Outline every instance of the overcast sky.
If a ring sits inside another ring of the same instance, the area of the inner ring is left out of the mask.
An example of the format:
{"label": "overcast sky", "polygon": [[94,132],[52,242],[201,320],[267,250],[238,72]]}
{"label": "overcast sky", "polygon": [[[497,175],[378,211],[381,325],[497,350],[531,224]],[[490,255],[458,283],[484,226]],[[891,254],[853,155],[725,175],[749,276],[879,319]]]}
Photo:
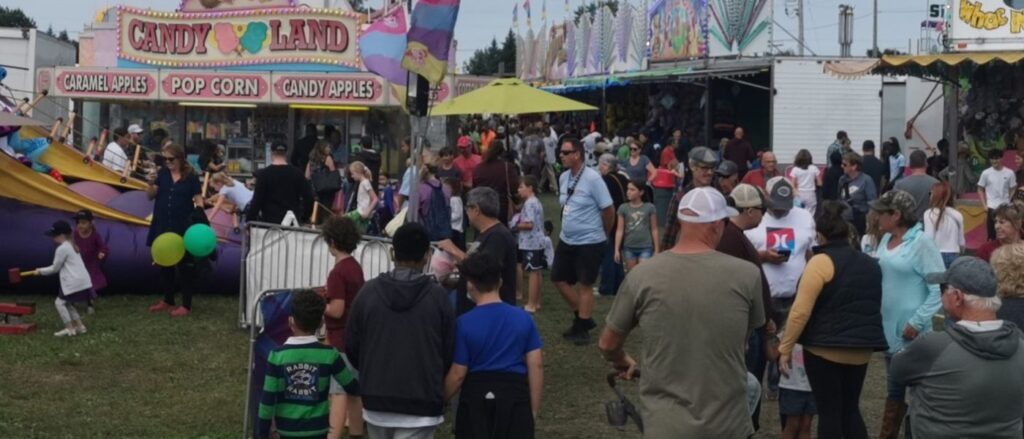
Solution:
{"label": "overcast sky", "polygon": [[[855,9],[856,25],[854,34],[855,42],[851,53],[862,56],[871,45],[872,21],[872,0],[805,0],[806,13],[805,26],[805,38],[810,49],[820,55],[834,55],[838,53],[838,4],[852,4]],[[42,30],[52,25],[55,32],[66,29],[74,39],[85,23],[92,21],[96,11],[106,5],[123,4],[171,12],[178,7],[179,0],[129,0],[113,1],[91,0],[3,0],[4,6],[20,8],[33,18]],[[486,45],[496,36],[500,42],[512,24],[511,15],[513,3],[507,0],[463,0],[456,30],[456,38],[459,42],[459,62],[460,66],[477,49]],[[920,33],[918,24],[926,18],[927,0],[879,0],[879,47],[884,48],[896,48],[907,51],[908,39],[917,39]],[[776,20],[796,36],[797,30],[796,21],[786,16],[787,5],[792,10],[798,0],[774,0]],[[563,20],[566,16],[564,0],[552,0],[548,2],[548,21]],[[795,48],[794,40],[776,27],[773,38],[784,47]],[[544,0],[531,0],[534,29],[541,26],[541,5]],[[520,9],[519,27],[524,30],[526,26],[525,13]],[[580,0],[570,0],[572,9],[584,3]],[[640,5],[642,0],[620,0]],[[383,0],[367,0],[368,4],[383,3]]]}

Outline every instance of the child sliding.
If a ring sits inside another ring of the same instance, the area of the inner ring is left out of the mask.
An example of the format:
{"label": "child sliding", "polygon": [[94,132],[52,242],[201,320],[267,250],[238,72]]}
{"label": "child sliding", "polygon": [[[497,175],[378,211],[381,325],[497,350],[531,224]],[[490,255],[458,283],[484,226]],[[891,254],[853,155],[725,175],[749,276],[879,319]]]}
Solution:
{"label": "child sliding", "polygon": [[56,221],[45,234],[52,238],[57,247],[52,265],[37,269],[38,274],[47,276],[59,273],[60,283],[60,290],[55,301],[56,308],[65,326],[63,330],[53,333],[59,337],[72,336],[86,333],[86,329],[73,303],[78,302],[87,302],[97,297],[89,274],[77,247],[73,242],[72,229],[69,223],[65,221]]}

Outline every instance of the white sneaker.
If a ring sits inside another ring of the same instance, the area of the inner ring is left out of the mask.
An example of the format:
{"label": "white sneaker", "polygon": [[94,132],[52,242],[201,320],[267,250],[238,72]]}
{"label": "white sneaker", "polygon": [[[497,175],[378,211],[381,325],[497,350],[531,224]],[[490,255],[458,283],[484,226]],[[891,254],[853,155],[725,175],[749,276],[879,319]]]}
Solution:
{"label": "white sneaker", "polygon": [[75,329],[76,336],[77,335],[81,335],[86,333],[87,331],[86,327],[82,326],[81,326]]}
{"label": "white sneaker", "polygon": [[54,336],[59,337],[67,337],[76,335],[76,331],[72,329],[68,329],[66,328],[54,333]]}

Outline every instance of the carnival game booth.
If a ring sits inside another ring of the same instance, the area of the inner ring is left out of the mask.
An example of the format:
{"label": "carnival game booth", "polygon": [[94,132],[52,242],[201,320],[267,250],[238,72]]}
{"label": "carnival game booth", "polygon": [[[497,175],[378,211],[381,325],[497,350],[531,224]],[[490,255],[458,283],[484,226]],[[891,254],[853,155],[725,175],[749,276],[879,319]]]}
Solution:
{"label": "carnival game booth", "polygon": [[563,85],[543,88],[604,108],[604,119],[611,130],[605,136],[613,136],[621,130],[652,132],[655,140],[670,136],[673,128],[690,130],[692,142],[717,148],[720,140],[732,138],[734,127],[741,126],[755,150],[774,150],[781,164],[791,164],[800,148],[810,150],[815,164],[826,165],[826,147],[833,142],[837,131],[846,130],[853,140],[878,139],[881,133],[882,111],[882,80],[880,76],[844,74],[850,70],[870,68],[875,60],[859,58],[769,56],[758,58],[736,59],[718,58],[684,61],[640,72],[567,79]]}
{"label": "carnival game booth", "polygon": [[989,166],[988,154],[993,150],[1004,151],[1003,163],[1009,168],[1017,169],[1012,156],[1024,146],[1024,40],[1024,9],[999,0],[953,1],[944,10],[943,53],[883,57],[873,71],[880,74],[899,74],[922,78],[942,84],[945,103],[944,135],[954,150],[944,152],[949,162],[951,181],[959,194],[957,207],[964,215],[968,248],[975,248],[986,240],[985,223],[985,210],[976,196],[976,183],[982,171]]}

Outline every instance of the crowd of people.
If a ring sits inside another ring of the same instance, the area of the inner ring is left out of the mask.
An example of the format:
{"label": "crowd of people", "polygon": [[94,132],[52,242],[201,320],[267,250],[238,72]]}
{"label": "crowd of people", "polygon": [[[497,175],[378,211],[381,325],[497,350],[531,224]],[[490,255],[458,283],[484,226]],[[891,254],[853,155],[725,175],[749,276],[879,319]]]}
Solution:
{"label": "crowd of people", "polygon": [[[1024,405],[1021,344],[1014,267],[1024,265],[1020,207],[1012,203],[1018,188],[997,159],[978,185],[992,211],[993,237],[974,258],[965,254],[963,216],[954,208],[946,171],[920,150],[904,158],[895,139],[883,141],[884,159],[876,158],[871,140],[856,154],[844,132],[827,148],[830,167],[818,169],[809,150],[801,150],[785,170],[772,152],[754,153],[741,128],[717,150],[681,142],[685,134],[677,129],[662,147],[646,135],[609,138],[538,123],[516,130],[466,131],[451,148],[423,152],[419,172],[406,171],[394,198],[398,209],[418,190],[417,221],[405,221],[394,234],[396,271],[371,281],[382,286],[346,289],[343,295],[329,292],[328,316],[350,315],[343,342],[327,337],[359,372],[361,403],[350,392],[347,406],[362,404],[362,413],[349,412],[349,428],[364,420],[371,433],[429,437],[442,419],[444,402],[454,401],[456,437],[531,437],[541,395],[541,340],[529,315],[540,311],[539,294],[545,269],[572,314],[563,338],[581,347],[593,343],[595,295],[615,295],[597,345],[608,361],[628,379],[641,367],[640,392],[646,437],[748,437],[759,427],[760,395],[778,400],[784,438],[809,437],[816,417],[819,437],[866,438],[868,433],[859,405],[869,360],[878,351],[886,358],[887,395],[880,436],[895,439],[906,419],[908,433],[918,437],[1020,437]],[[1001,388],[1000,408],[981,415],[969,405],[950,403],[949,394],[982,399],[995,385]],[[646,328],[637,360],[625,351],[627,337],[637,326]],[[537,195],[547,190],[557,192],[560,212],[546,215]],[[425,338],[412,343],[389,331],[391,318]],[[348,216],[328,218],[324,234],[346,223]],[[945,331],[932,332],[936,315],[945,310]],[[558,221],[560,230],[556,247],[548,235]],[[365,231],[351,221],[349,237]],[[1015,305],[1000,313],[1001,297]],[[439,283],[421,274],[428,265]],[[332,407],[331,432],[340,428]],[[342,251],[337,270],[352,257]],[[401,250],[415,240],[415,252]]]}
{"label": "crowd of people", "polygon": [[[453,146],[426,150],[414,161],[406,138],[402,151],[412,164],[397,182],[381,177],[380,157],[367,137],[356,151],[340,152],[311,125],[293,147],[273,144],[270,164],[256,173],[253,189],[223,173],[214,147],[197,170],[173,141],[164,145],[147,193],[156,202],[148,241],[167,231],[182,233],[210,205],[237,215],[234,221],[316,222],[335,261],[323,292],[296,291],[289,323],[294,335],[271,356],[259,414],[261,435],[340,437],[346,426],[350,437],[432,438],[450,402],[455,408],[455,437],[533,437],[543,389],[542,340],[531,315],[540,312],[545,270],[566,304],[564,339],[580,347],[593,344],[595,296],[615,296],[596,344],[606,360],[628,380],[640,373],[640,397],[646,437],[750,437],[760,426],[760,397],[778,400],[784,438],[809,437],[816,417],[819,437],[857,439],[869,437],[859,403],[869,361],[877,351],[885,357],[887,387],[880,437],[896,438],[905,422],[912,437],[1020,437],[1024,431],[1024,341],[1017,325],[1024,323],[1024,231],[1023,178],[1003,166],[1000,152],[978,182],[979,197],[987,209],[989,240],[972,256],[965,256],[964,217],[954,206],[943,150],[902,154],[897,139],[884,140],[880,159],[869,139],[858,154],[844,131],[826,149],[828,167],[818,168],[809,150],[801,150],[784,170],[774,152],[756,153],[741,127],[717,148],[694,146],[687,131],[676,130],[660,144],[649,132],[608,138],[590,129],[541,122],[506,125],[477,122],[464,128]],[[57,336],[86,332],[73,303],[92,299],[103,282],[91,269],[106,249],[90,230],[91,214],[76,215],[77,231],[62,221],[48,231],[58,246],[54,264],[37,272],[61,275],[62,294],[55,303],[66,326]],[[178,265],[160,269],[165,297],[149,310],[187,317],[205,260],[187,256]],[[392,238],[394,270],[368,280],[352,254],[363,235],[382,234]],[[633,329],[645,328],[637,356],[625,352]],[[539,195],[557,193],[559,212],[546,212]],[[322,349],[315,336],[323,321],[329,349]],[[213,191],[205,192],[200,177],[208,171]]]}

